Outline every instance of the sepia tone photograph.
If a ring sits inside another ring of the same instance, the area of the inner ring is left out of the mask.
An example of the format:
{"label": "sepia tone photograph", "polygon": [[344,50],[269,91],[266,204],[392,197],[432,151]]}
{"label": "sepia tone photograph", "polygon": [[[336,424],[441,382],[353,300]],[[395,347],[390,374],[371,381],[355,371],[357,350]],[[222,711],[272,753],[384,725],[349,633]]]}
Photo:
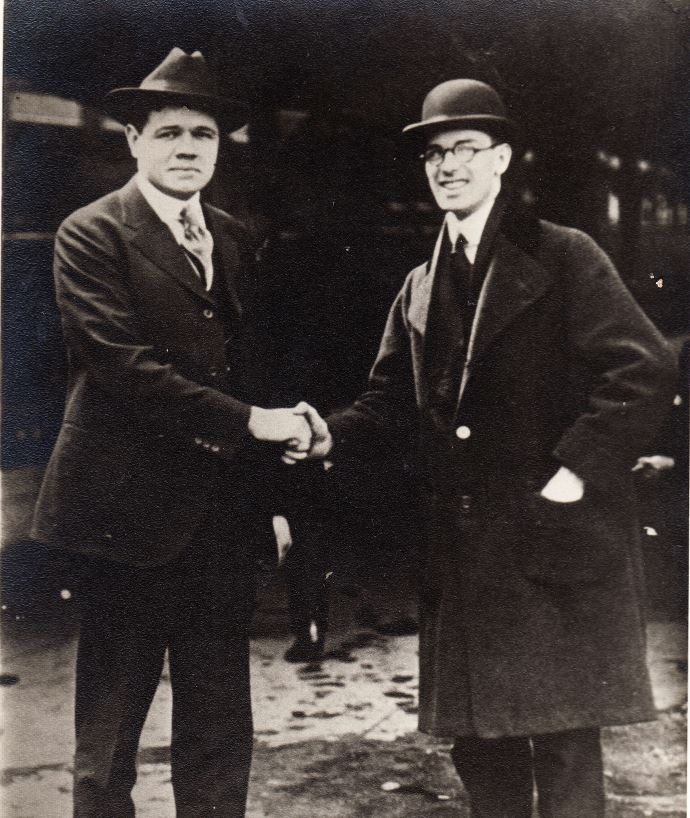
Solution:
{"label": "sepia tone photograph", "polygon": [[687,814],[689,203],[689,0],[295,0],[5,0],[3,12],[1,522],[0,815],[11,818],[681,818]]}

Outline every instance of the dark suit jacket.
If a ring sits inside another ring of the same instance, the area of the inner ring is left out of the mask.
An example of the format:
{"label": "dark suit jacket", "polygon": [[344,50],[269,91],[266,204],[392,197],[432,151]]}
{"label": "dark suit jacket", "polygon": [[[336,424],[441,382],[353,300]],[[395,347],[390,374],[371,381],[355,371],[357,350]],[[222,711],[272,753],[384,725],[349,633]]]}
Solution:
{"label": "dark suit jacket", "polygon": [[[416,432],[427,523],[421,565],[420,729],[442,735],[524,735],[639,720],[653,716],[641,628],[639,556],[630,471],[670,407],[675,363],[670,349],[633,300],[607,256],[588,236],[574,229],[531,220],[519,225],[508,212],[496,229],[451,427],[440,429],[432,415],[426,340],[433,300],[437,256],[411,272],[392,307],[367,390],[352,407],[328,419],[338,449],[364,449],[386,434],[404,440],[411,429]],[[555,504],[538,493],[562,463],[585,480],[585,497],[577,503]]]}
{"label": "dark suit jacket", "polygon": [[[255,354],[258,346],[245,336],[251,331],[254,277],[252,239],[241,223],[214,207],[204,206],[207,222],[214,238],[214,265],[223,272],[237,332],[232,337],[243,337],[244,379],[236,378],[236,350],[226,348],[224,328],[217,309],[166,226],[157,218],[132,179],[126,186],[73,213],[58,229],[55,248],[55,281],[69,363],[69,378],[63,424],[46,472],[35,515],[33,536],[43,542],[139,565],[166,563],[186,545],[208,509],[209,489],[220,475],[238,487],[236,508],[228,508],[229,521],[244,512],[239,501],[248,480],[240,465],[252,446],[247,430],[250,402],[258,402],[257,389],[247,379],[262,382],[261,362]],[[243,394],[229,394],[231,384],[243,380]]]}

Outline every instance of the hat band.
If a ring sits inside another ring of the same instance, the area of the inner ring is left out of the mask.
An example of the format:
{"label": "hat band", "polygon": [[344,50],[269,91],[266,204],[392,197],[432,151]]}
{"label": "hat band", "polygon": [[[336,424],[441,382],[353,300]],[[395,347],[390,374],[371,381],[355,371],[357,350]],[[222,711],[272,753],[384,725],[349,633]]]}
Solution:
{"label": "hat band", "polygon": [[509,127],[513,126],[512,121],[506,117],[501,115],[484,113],[474,113],[472,114],[454,114],[440,115],[426,119],[420,122],[414,123],[404,127],[402,132],[407,132],[411,130],[426,127],[431,127],[438,124],[468,121],[489,121],[498,123],[502,123]]}

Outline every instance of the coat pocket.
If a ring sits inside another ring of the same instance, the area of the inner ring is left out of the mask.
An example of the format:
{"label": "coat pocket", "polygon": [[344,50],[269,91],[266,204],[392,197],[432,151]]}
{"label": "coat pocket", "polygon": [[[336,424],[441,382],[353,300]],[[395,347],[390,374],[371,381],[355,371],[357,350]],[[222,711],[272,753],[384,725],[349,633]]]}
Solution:
{"label": "coat pocket", "polygon": [[559,585],[605,582],[622,569],[625,534],[615,522],[612,515],[608,514],[603,500],[588,488],[580,501],[569,503],[557,503],[544,498],[537,492],[529,493],[525,505],[521,554],[523,574],[534,580]]}

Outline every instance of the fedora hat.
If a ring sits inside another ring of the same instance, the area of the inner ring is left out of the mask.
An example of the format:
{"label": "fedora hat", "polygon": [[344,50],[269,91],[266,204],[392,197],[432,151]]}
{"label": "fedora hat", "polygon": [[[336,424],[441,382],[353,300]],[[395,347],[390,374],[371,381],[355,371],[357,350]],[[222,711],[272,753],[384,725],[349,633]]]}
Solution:
{"label": "fedora hat", "polygon": [[434,87],[427,95],[423,103],[421,121],[408,125],[403,129],[403,133],[415,136],[428,136],[430,132],[465,126],[475,126],[509,138],[516,134],[515,122],[508,118],[504,104],[497,92],[487,84],[473,79],[454,79],[442,83]]}
{"label": "fedora hat", "polygon": [[203,55],[198,50],[190,55],[175,46],[159,65],[136,87],[123,87],[112,90],[105,97],[104,108],[107,113],[123,124],[127,124],[134,113],[170,105],[178,107],[185,106],[213,114],[222,129],[229,131],[235,130],[245,124],[248,118],[248,107],[241,102],[218,95],[215,79],[209,70]]}

